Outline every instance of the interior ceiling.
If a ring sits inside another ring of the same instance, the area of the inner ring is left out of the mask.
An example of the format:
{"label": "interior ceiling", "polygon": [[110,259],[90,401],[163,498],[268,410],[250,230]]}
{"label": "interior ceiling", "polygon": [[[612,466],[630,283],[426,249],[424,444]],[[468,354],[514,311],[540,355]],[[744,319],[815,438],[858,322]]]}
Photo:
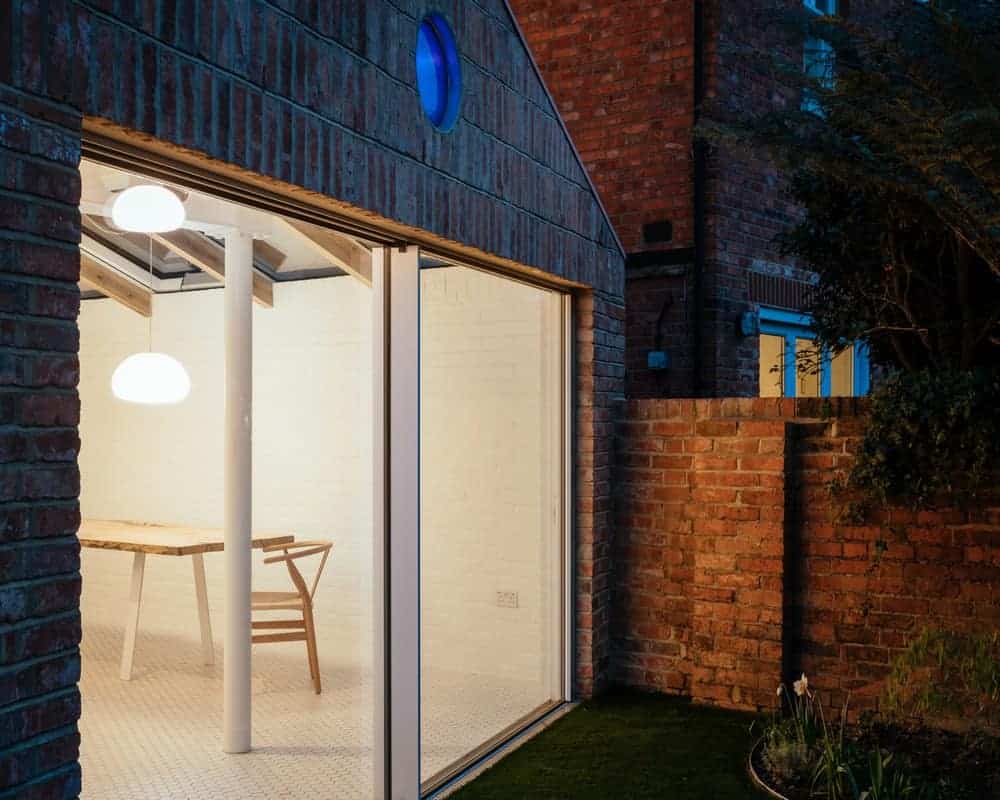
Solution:
{"label": "interior ceiling", "polygon": [[224,240],[227,232],[236,229],[254,237],[254,300],[265,306],[273,305],[273,283],[294,280],[349,275],[370,284],[371,268],[371,246],[343,233],[245,207],[170,185],[183,200],[187,217],[182,228],[168,233],[147,235],[119,230],[111,220],[111,206],[118,193],[131,186],[144,183],[160,183],[85,159],[80,166],[82,182],[81,209],[81,292],[84,299],[108,296],[147,316],[151,313],[152,294],[220,287],[224,281]]}

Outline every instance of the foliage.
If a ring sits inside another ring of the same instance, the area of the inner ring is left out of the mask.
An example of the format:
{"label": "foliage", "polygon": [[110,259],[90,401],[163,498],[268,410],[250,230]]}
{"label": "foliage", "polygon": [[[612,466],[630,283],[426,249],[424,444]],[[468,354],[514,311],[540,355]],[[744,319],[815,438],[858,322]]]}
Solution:
{"label": "foliage", "polygon": [[[841,17],[772,12],[772,27],[790,35],[783,46],[770,47],[764,56],[750,41],[729,56],[747,60],[747,70],[770,71],[775,108],[763,114],[730,113],[721,100],[701,129],[711,139],[756,153],[764,148],[790,177],[790,195],[804,210],[804,216],[782,238],[783,249],[817,273],[818,279],[810,304],[820,344],[835,352],[857,338],[869,342],[875,361],[912,372],[930,367],[964,369],[1000,363],[1000,69],[1000,5],[993,0],[938,1],[927,4],[901,3],[896,14],[882,15],[871,25]],[[817,53],[818,67],[803,75],[801,43],[804,35],[830,43],[828,64]],[[798,102],[804,91],[810,101]]]}
{"label": "foliage", "polygon": [[[788,178],[789,195],[804,212],[780,238],[782,250],[818,276],[808,304],[821,348],[834,354],[858,339],[868,344],[873,361],[898,378],[875,392],[876,414],[850,483],[866,503],[900,501],[926,508],[938,494],[956,492],[964,500],[989,482],[988,470],[1000,454],[1000,409],[996,371],[1000,366],[1000,68],[1000,4],[995,0],[932,0],[928,3],[900,3],[895,13],[850,18],[774,10],[762,11],[770,33],[781,43],[761,49],[752,41],[730,46],[724,57],[743,60],[745,71],[761,74],[774,87],[772,109],[747,113],[726,96],[709,108],[701,132],[714,142],[756,156],[766,151]],[[804,37],[827,42],[830,48],[811,48],[812,70],[802,70]]]}
{"label": "foliage", "polygon": [[830,800],[846,800],[859,794],[857,783],[850,765],[849,748],[845,738],[847,707],[846,701],[842,711],[839,727],[832,733],[821,713],[822,734],[813,772],[812,786],[814,795],[822,796]]}
{"label": "foliage", "polygon": [[801,679],[794,682],[792,693],[782,684],[777,691],[780,700],[779,707],[764,728],[764,744],[762,757],[770,773],[786,782],[792,782],[808,772],[814,757],[815,748],[820,736],[819,718],[813,696],[809,691],[807,678],[804,674]]}
{"label": "foliage", "polygon": [[763,760],[769,774],[779,779],[784,783],[793,783],[809,770],[813,756],[812,752],[797,739],[778,729],[773,728],[768,731],[762,755]]}
{"label": "foliage", "polygon": [[971,371],[927,371],[895,374],[872,394],[869,420],[859,449],[843,488],[860,498],[864,505],[896,503],[918,508],[933,507],[940,498],[952,502],[964,502],[983,496],[996,486],[996,467],[1000,460],[1000,370],[982,369]]}
{"label": "foliage", "polygon": [[909,775],[905,770],[896,768],[893,762],[893,755],[885,753],[879,748],[868,753],[868,788],[862,791],[855,790],[854,800],[926,800],[930,800],[934,793],[933,787]]}
{"label": "foliage", "polygon": [[996,731],[1000,726],[1000,633],[962,633],[926,628],[910,644],[907,649],[894,660],[886,688],[886,706],[891,713],[904,718],[930,718],[960,722],[963,726]]}
{"label": "foliage", "polygon": [[848,705],[846,701],[835,724],[828,723],[821,704],[804,674],[794,685],[794,695],[779,687],[780,705],[763,732],[761,759],[769,777],[778,780],[783,787],[805,787],[809,797],[830,800],[941,800],[945,797],[954,800],[960,796],[961,789],[942,794],[941,787],[948,783],[930,781],[911,767],[907,760],[848,729]]}

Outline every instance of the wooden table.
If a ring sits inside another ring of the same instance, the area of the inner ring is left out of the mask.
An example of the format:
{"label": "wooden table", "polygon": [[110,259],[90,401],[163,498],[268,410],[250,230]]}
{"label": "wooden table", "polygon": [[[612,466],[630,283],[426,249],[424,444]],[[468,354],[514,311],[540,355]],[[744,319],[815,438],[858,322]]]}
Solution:
{"label": "wooden table", "polygon": [[[224,535],[222,529],[208,529],[134,522],[84,519],[81,524],[78,537],[82,547],[130,552],[134,553],[120,672],[122,680],[131,680],[136,637],[138,626],[146,555],[191,556],[200,626],[202,655],[205,664],[214,664],[214,656],[203,555],[209,552],[220,552],[224,550]],[[293,542],[295,536],[284,534],[254,534],[252,540],[252,547],[256,548]]]}

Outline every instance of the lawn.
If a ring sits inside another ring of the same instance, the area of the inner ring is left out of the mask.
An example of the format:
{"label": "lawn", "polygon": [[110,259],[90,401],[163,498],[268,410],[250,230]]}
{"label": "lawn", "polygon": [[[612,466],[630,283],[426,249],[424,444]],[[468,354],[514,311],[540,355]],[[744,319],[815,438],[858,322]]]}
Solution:
{"label": "lawn", "polygon": [[580,706],[452,796],[457,800],[554,800],[562,798],[577,800],[640,800],[646,798],[681,800],[748,800],[759,797],[748,780],[745,766],[753,716],[693,705],[681,699],[616,690]]}

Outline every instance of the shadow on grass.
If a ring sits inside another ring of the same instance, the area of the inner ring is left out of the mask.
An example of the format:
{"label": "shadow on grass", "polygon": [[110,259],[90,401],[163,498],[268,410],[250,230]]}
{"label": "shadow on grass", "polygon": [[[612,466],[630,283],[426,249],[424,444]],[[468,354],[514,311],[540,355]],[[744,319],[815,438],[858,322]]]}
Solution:
{"label": "shadow on grass", "polygon": [[456,800],[552,800],[563,798],[575,800],[669,798],[673,800],[754,800],[760,797],[749,781],[745,766],[751,739],[749,730],[754,715],[697,706],[679,698],[616,690],[580,706],[452,796]]}

